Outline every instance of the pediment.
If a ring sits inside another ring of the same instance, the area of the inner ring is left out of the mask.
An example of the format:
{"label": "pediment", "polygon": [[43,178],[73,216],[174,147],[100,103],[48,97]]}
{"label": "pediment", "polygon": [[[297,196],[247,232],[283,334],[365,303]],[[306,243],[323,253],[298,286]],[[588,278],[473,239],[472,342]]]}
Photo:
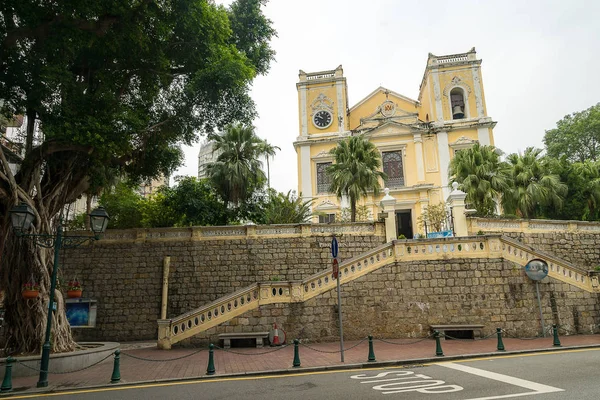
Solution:
{"label": "pediment", "polygon": [[340,207],[337,205],[330,200],[328,199],[321,201],[315,208],[315,210],[319,211],[336,210]]}
{"label": "pediment", "polygon": [[395,121],[386,121],[370,126],[367,124],[361,125],[358,130],[362,133],[371,136],[388,136],[392,135],[395,136],[408,135],[412,136],[416,133],[423,133],[427,132],[427,129],[422,127],[421,124],[416,123],[408,124],[402,123]]}

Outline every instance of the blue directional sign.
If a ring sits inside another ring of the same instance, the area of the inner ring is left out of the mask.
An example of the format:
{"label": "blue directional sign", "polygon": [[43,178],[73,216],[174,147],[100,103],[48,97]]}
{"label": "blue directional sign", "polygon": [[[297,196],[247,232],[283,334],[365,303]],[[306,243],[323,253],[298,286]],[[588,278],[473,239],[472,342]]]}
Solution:
{"label": "blue directional sign", "polygon": [[335,258],[338,256],[338,252],[339,248],[337,239],[335,237],[332,239],[331,246],[331,253],[333,258]]}

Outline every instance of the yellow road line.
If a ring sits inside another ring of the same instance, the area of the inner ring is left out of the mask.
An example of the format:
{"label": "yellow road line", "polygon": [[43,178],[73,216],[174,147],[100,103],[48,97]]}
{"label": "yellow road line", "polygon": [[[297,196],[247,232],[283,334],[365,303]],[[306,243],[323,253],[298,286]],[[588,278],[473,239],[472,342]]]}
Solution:
{"label": "yellow road line", "polygon": [[377,370],[403,369],[449,363],[457,363],[512,358],[537,356],[548,355],[563,353],[571,353],[591,351],[600,351],[600,348],[590,348],[584,349],[560,350],[536,353],[505,355],[501,355],[482,358],[474,358],[442,362],[434,362],[423,364],[410,364],[406,365],[366,368],[360,368],[340,370],[321,371],[272,375],[222,378],[206,379],[183,381],[148,384],[142,384],[127,386],[107,387],[94,389],[66,391],[62,392],[28,394],[9,397],[0,396],[0,400],[21,399],[28,399],[38,397],[50,397],[114,391],[148,388],[173,386],[194,384],[253,380],[318,375],[351,372]]}

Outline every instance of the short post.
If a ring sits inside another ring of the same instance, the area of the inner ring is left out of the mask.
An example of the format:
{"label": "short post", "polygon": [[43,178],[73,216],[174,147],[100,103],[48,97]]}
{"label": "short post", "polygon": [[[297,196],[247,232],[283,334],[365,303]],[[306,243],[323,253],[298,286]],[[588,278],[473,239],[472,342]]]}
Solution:
{"label": "short post", "polygon": [[444,356],[443,351],[441,345],[440,339],[440,335],[439,331],[435,330],[434,332],[434,336],[436,343],[436,356]]}
{"label": "short post", "polygon": [[117,349],[114,353],[114,363],[113,370],[110,383],[116,383],[120,382],[120,349]]}
{"label": "short post", "polygon": [[500,351],[505,351],[505,349],[502,338],[502,330],[501,328],[497,328],[496,330],[498,343],[497,344],[497,350]]}
{"label": "short post", "polygon": [[5,375],[0,388],[1,392],[7,392],[12,391],[12,365],[16,360],[12,357],[8,356],[6,359]]}
{"label": "short post", "polygon": [[376,358],[374,353],[373,342],[373,336],[371,335],[368,336],[369,344],[369,349],[368,358],[368,362],[375,362],[376,360]]}
{"label": "short post", "polygon": [[300,367],[301,365],[299,354],[299,341],[298,339],[294,339],[294,352],[293,367]]}
{"label": "short post", "polygon": [[214,346],[211,342],[209,345],[209,355],[207,371],[207,375],[214,375],[216,371],[215,369],[214,362]]}
{"label": "short post", "polygon": [[561,347],[561,343],[559,339],[558,332],[558,328],[556,324],[553,324],[553,338],[554,336],[553,342],[553,346],[560,347]]}

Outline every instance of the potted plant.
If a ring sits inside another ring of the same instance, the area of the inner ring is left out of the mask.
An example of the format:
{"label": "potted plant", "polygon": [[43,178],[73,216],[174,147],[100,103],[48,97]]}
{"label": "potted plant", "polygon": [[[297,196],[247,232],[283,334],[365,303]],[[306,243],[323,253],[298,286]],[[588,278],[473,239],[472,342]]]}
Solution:
{"label": "potted plant", "polygon": [[67,297],[70,298],[79,298],[82,296],[82,292],[83,288],[81,284],[78,280],[73,280],[68,282],[67,287]]}
{"label": "potted plant", "polygon": [[34,299],[38,297],[40,289],[40,285],[32,280],[31,280],[22,285],[22,297],[25,299]]}

